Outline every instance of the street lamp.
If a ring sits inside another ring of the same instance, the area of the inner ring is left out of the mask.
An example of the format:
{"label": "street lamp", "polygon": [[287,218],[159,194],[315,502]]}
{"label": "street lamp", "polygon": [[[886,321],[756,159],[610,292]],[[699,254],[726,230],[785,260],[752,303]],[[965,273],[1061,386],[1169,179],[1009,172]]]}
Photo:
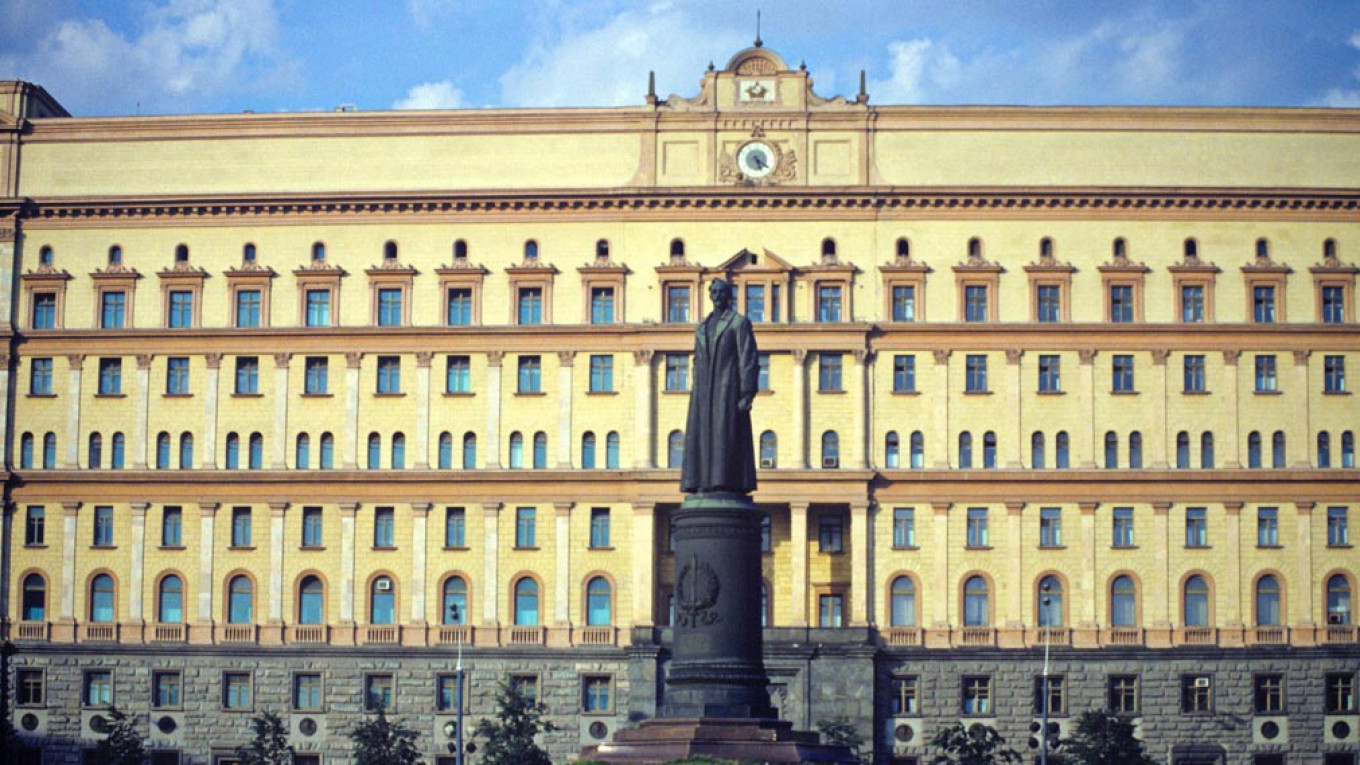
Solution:
{"label": "street lamp", "polygon": [[1044,638],[1044,661],[1042,673],[1042,690],[1040,696],[1041,708],[1040,757],[1041,765],[1048,765],[1048,750],[1050,691],[1050,683],[1049,679],[1050,665],[1051,621],[1049,610],[1051,599],[1049,593],[1051,585],[1043,584],[1042,589],[1040,620]]}
{"label": "street lamp", "polygon": [[455,695],[456,718],[455,749],[455,765],[464,765],[463,699],[464,673],[462,657],[464,630],[458,627],[461,623],[461,613],[457,602],[449,605],[451,622],[457,629],[457,659],[455,671],[456,690]]}

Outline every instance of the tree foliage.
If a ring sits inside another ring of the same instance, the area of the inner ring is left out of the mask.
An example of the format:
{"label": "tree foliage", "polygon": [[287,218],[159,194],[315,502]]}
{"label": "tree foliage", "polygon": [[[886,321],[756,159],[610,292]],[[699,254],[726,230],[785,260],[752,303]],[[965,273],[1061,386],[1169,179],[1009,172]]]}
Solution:
{"label": "tree foliage", "polygon": [[865,740],[853,723],[846,717],[836,717],[817,721],[814,725],[820,734],[823,743],[834,746],[843,746],[849,749],[852,755],[861,763],[869,763],[873,755],[862,751]]}
{"label": "tree foliage", "polygon": [[483,765],[551,765],[550,757],[533,741],[537,734],[556,730],[556,726],[543,718],[547,711],[546,707],[518,690],[508,682],[503,681],[497,689],[495,720],[484,718],[479,720],[473,734],[485,741],[482,760]]}
{"label": "tree foliage", "polygon": [[267,711],[251,719],[254,737],[250,743],[237,749],[236,754],[243,765],[291,765],[293,758],[293,750],[288,741],[288,733],[281,718],[275,714]]}
{"label": "tree foliage", "polygon": [[129,716],[116,707],[111,707],[106,714],[109,720],[107,734],[95,747],[95,760],[109,765],[144,765],[147,754],[136,716]]}
{"label": "tree foliage", "polygon": [[966,729],[959,723],[938,730],[932,741],[932,745],[942,751],[931,760],[931,765],[999,765],[1003,763],[1022,763],[1021,756],[1015,751],[1005,746],[1005,739],[995,729],[980,723],[974,723]]}
{"label": "tree foliage", "polygon": [[355,745],[355,765],[421,765],[420,754],[415,744],[418,734],[397,721],[389,721],[381,707],[374,718],[363,720],[350,731],[349,736]]}
{"label": "tree foliage", "polygon": [[1072,736],[1061,741],[1064,765],[1156,765],[1156,761],[1146,754],[1142,742],[1134,736],[1134,727],[1131,722],[1106,710],[1083,712],[1077,722]]}

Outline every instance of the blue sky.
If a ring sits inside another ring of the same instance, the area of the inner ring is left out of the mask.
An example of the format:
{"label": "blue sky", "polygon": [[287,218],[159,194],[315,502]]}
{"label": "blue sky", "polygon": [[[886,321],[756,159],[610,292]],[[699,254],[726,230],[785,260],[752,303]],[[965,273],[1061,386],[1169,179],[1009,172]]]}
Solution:
{"label": "blue sky", "polygon": [[692,95],[709,60],[719,65],[754,39],[755,9],[763,8],[763,40],[793,65],[805,60],[821,95],[853,94],[865,69],[873,103],[1360,106],[1360,0],[1181,0],[1158,2],[959,0],[657,0],[649,3],[612,0],[315,0],[0,0],[0,79],[17,77],[40,83],[76,115],[328,110],[345,103],[363,109],[638,105],[645,94],[647,71],[656,70],[660,94]]}

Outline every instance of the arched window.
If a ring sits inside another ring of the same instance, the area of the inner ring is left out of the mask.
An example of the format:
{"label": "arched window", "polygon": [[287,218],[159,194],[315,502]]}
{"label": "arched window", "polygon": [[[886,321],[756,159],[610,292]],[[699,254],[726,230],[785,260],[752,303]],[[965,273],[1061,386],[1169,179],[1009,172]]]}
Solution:
{"label": "arched window", "polygon": [[1348,430],[1343,432],[1341,436],[1341,468],[1356,468],[1354,435],[1353,432]]}
{"label": "arched window", "polygon": [[1212,431],[1204,431],[1201,436],[1201,445],[1200,452],[1202,469],[1211,469],[1215,466],[1214,443],[1214,437]]}
{"label": "arched window", "polygon": [[326,249],[324,243],[320,242],[315,242],[312,246],[312,259],[317,262],[324,262],[326,258]]}
{"label": "arched window", "polygon": [[[1038,626],[1042,628],[1063,626],[1063,587],[1061,581],[1057,576],[1044,576],[1040,581],[1037,594],[1038,618]],[[1044,603],[1047,598],[1048,604]]]}
{"label": "arched window", "polygon": [[895,251],[896,257],[902,259],[910,259],[910,243],[908,239],[904,237],[900,237],[896,240]]}
{"label": "arched window", "polygon": [[464,434],[463,445],[462,463],[463,469],[475,469],[477,461],[477,441],[475,433],[469,432]]}
{"label": "arched window", "polygon": [[915,584],[911,578],[905,575],[894,578],[890,585],[890,622],[892,627],[916,627],[916,600],[917,596]]}
{"label": "arched window", "polygon": [[1113,431],[1107,431],[1104,437],[1104,457],[1106,469],[1114,469],[1118,467],[1118,435]]}
{"label": "arched window", "polygon": [[1048,237],[1043,237],[1039,243],[1039,255],[1041,259],[1049,259],[1053,257],[1053,243],[1052,239]]}
{"label": "arched window", "polygon": [[157,435],[156,444],[156,460],[155,465],[156,469],[169,469],[171,457],[171,442],[169,433],[165,432],[161,432]]}
{"label": "arched window", "polygon": [[965,581],[964,588],[964,627],[988,627],[990,623],[988,583],[982,576],[974,576]]}
{"label": "arched window", "polygon": [[1199,575],[1195,575],[1187,579],[1184,586],[1184,624],[1188,627],[1203,627],[1209,625],[1209,587],[1205,578]]}
{"label": "arched window", "polygon": [[1129,575],[1120,575],[1114,579],[1111,585],[1111,625],[1115,627],[1132,627],[1137,626],[1137,589],[1134,580]]}
{"label": "arched window", "polygon": [[515,583],[513,592],[514,606],[514,624],[518,626],[537,626],[539,622],[539,587],[535,580],[527,576],[521,578]]}
{"label": "arched window", "polygon": [[393,580],[386,576],[377,576],[371,583],[369,618],[369,623],[373,625],[390,625],[395,624],[396,611],[395,592],[395,586]]}
{"label": "arched window", "polygon": [[262,469],[263,457],[263,438],[260,433],[256,432],[250,435],[249,442],[249,469],[256,470]]}
{"label": "arched window", "polygon": [[581,447],[581,467],[584,469],[592,469],[596,467],[596,439],[594,433],[590,431],[586,431],[582,436]]}
{"label": "arched window", "polygon": [[1272,441],[1272,467],[1278,469],[1286,468],[1286,439],[1284,431],[1277,431],[1273,434]]}
{"label": "arched window", "polygon": [[1336,249],[1336,240],[1329,238],[1323,242],[1323,260],[1329,260],[1337,258]]}
{"label": "arched window", "polygon": [[242,259],[244,263],[255,263],[257,256],[257,247],[252,243],[248,243],[243,246]]}
{"label": "arched window", "polygon": [[22,469],[32,469],[34,461],[34,438],[32,433],[25,432],[21,437],[21,450],[20,465]]}
{"label": "arched window", "polygon": [[298,469],[310,469],[310,439],[307,433],[299,433],[296,439],[295,460],[295,467]]}
{"label": "arched window", "polygon": [[1132,469],[1141,469],[1143,466],[1142,437],[1140,431],[1132,431],[1129,436],[1128,467]]}
{"label": "arched window", "polygon": [[683,240],[679,238],[675,238],[670,241],[669,250],[669,254],[671,258],[684,258],[686,253],[685,248],[685,244]]}
{"label": "arched window", "polygon": [[821,243],[821,254],[823,258],[835,258],[837,255],[837,248],[835,240],[829,237],[823,239]]}
{"label": "arched window", "polygon": [[997,439],[994,431],[985,431],[983,439],[983,467],[986,469],[992,469],[996,468],[997,452]]}
{"label": "arched window", "polygon": [[530,239],[525,241],[523,249],[524,259],[527,260],[536,260],[539,256],[539,244],[534,240]]}
{"label": "arched window", "polygon": [[967,254],[969,259],[982,258],[982,246],[980,238],[974,237],[968,240],[967,247]]}
{"label": "arched window", "polygon": [[403,433],[398,432],[393,435],[391,447],[391,460],[390,467],[393,469],[404,469],[405,455],[405,438]]}
{"label": "arched window", "polygon": [[115,604],[116,592],[113,578],[107,574],[99,574],[92,579],[90,594],[90,621],[97,623],[112,623],[115,619]]}
{"label": "arched window", "polygon": [[1256,626],[1279,626],[1281,622],[1281,588],[1278,579],[1272,575],[1264,575],[1257,580],[1255,596],[1256,610]]}
{"label": "arched window", "polygon": [[775,468],[777,465],[777,438],[775,434],[772,430],[767,430],[761,433],[759,444],[759,465],[763,468]]}
{"label": "arched window", "polygon": [[611,431],[607,434],[606,441],[606,459],[605,466],[609,469],[618,469],[620,465],[620,440],[619,435],[616,431]]}
{"label": "arched window", "polygon": [[1125,239],[1121,237],[1119,238],[1115,238],[1112,243],[1112,249],[1113,257],[1117,259],[1123,259],[1127,257],[1127,248]]}
{"label": "arched window", "polygon": [[244,575],[238,575],[230,580],[228,587],[228,624],[253,624],[253,584],[249,578]]}
{"label": "arched window", "polygon": [[1176,467],[1180,469],[1188,469],[1190,464],[1190,438],[1188,432],[1184,431],[1179,431],[1176,437]]}
{"label": "arched window", "polygon": [[158,622],[164,624],[178,624],[183,622],[183,583],[179,577],[172,574],[162,578],[159,584],[157,616]]}
{"label": "arched window", "polygon": [[684,449],[684,437],[682,432],[678,430],[674,430],[668,435],[667,444],[667,467],[673,469],[681,468],[683,463]]}
{"label": "arched window", "polygon": [[1069,467],[1070,463],[1070,458],[1069,437],[1066,431],[1059,431],[1056,436],[1055,455],[1055,466],[1060,469]]}
{"label": "arched window", "polygon": [[1332,625],[1348,625],[1352,623],[1353,607],[1351,587],[1348,578],[1343,574],[1338,573],[1329,578],[1326,585],[1327,624]]}
{"label": "arched window", "polygon": [[594,577],[587,582],[586,595],[586,618],[588,626],[607,626],[612,624],[612,591],[608,580],[602,577]]}
{"label": "arched window", "polygon": [[320,578],[312,574],[303,578],[299,586],[298,623],[305,625],[318,625],[324,623],[324,585]]}
{"label": "arched window", "polygon": [[1262,468],[1262,445],[1261,436],[1258,431],[1250,431],[1248,438],[1248,468]]}
{"label": "arched window", "polygon": [[114,245],[109,248],[108,253],[108,265],[121,265],[123,261],[123,254],[120,246]]}
{"label": "arched window", "polygon": [[1192,238],[1188,238],[1184,240],[1183,249],[1184,258],[1189,259],[1193,259],[1198,257],[1197,246],[1196,240]]}
{"label": "arched window", "polygon": [[465,240],[459,239],[453,243],[453,257],[455,261],[465,261],[468,256],[468,246]]}
{"label": "arched window", "polygon": [[839,443],[838,434],[833,430],[828,430],[822,434],[821,443],[822,468],[839,468]]}
{"label": "arched window", "polygon": [[54,469],[56,465],[57,442],[55,433],[49,432],[44,435],[43,442],[43,469]]}
{"label": "arched window", "polygon": [[334,464],[334,439],[332,434],[328,432],[324,432],[321,436],[320,442],[319,469],[332,469]]}
{"label": "arched window", "polygon": [[45,621],[46,583],[41,575],[34,573],[24,577],[22,588],[22,598],[21,613],[23,621],[40,622]]}
{"label": "arched window", "polygon": [[452,576],[445,581],[443,587],[443,598],[442,623],[449,625],[462,625],[467,624],[468,615],[467,608],[468,587],[466,581],[458,576]]}
{"label": "arched window", "polygon": [[533,439],[533,467],[536,469],[545,469],[547,466],[547,437],[545,432],[539,431],[534,434]]}
{"label": "arched window", "polygon": [[179,469],[183,470],[192,469],[194,456],[193,435],[187,431],[181,434],[179,445]]}
{"label": "arched window", "polygon": [[910,456],[912,469],[924,469],[924,441],[922,431],[913,431],[910,437]]}
{"label": "arched window", "polygon": [[596,241],[595,252],[595,258],[602,260],[610,258],[610,245],[608,241],[609,240],[601,239]]}
{"label": "arched window", "polygon": [[1255,249],[1256,257],[1262,259],[1269,259],[1270,255],[1268,239],[1263,238],[1256,239]]}
{"label": "arched window", "polygon": [[900,440],[896,431],[891,431],[886,434],[885,441],[885,467],[889,469],[896,469],[900,467]]}
{"label": "arched window", "polygon": [[187,263],[189,260],[189,249],[187,245],[183,244],[180,244],[175,247],[174,259],[176,263]]}
{"label": "arched window", "polygon": [[379,434],[375,432],[369,435],[367,443],[367,469],[374,470],[381,468],[381,438]]}
{"label": "arched window", "polygon": [[119,432],[115,432],[111,439],[111,451],[109,468],[114,469],[122,469],[124,465],[125,445],[125,439],[123,433]]}
{"label": "arched window", "polygon": [[44,245],[39,250],[39,265],[50,266],[53,262],[53,251],[51,247]]}
{"label": "arched window", "polygon": [[87,461],[90,469],[100,469],[102,461],[102,435],[96,432],[90,434],[88,441],[88,454]]}
{"label": "arched window", "polygon": [[1033,469],[1042,469],[1046,467],[1045,443],[1045,437],[1042,431],[1034,431],[1031,437],[1031,464]]}
{"label": "arched window", "polygon": [[523,468],[524,464],[523,458],[524,454],[523,436],[520,432],[516,431],[511,433],[509,440],[509,467],[513,469],[518,469]]}
{"label": "arched window", "polygon": [[1331,467],[1331,459],[1330,436],[1328,431],[1320,431],[1317,436],[1317,467],[1322,468],[1327,468]]}
{"label": "arched window", "polygon": [[440,433],[438,444],[438,468],[447,470],[452,468],[452,451],[453,445],[451,433],[445,432]]}
{"label": "arched window", "polygon": [[397,259],[398,255],[398,244],[394,241],[387,241],[384,245],[383,254],[384,260],[393,261]]}
{"label": "arched window", "polygon": [[970,431],[963,431],[959,434],[958,441],[958,468],[972,468],[972,439]]}

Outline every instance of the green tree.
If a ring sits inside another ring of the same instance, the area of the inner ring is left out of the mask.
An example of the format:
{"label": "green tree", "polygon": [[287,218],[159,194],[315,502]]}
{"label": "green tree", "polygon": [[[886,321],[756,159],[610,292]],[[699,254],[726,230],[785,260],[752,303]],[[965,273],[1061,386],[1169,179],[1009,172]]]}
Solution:
{"label": "green tree", "polygon": [[498,689],[496,699],[496,714],[494,720],[485,718],[479,720],[473,734],[485,740],[482,761],[483,765],[551,765],[550,757],[533,741],[540,732],[550,732],[558,729],[550,721],[542,719],[548,709],[503,680]]}
{"label": "green tree", "polygon": [[420,755],[415,745],[418,734],[396,721],[389,721],[383,709],[379,708],[375,717],[356,724],[348,735],[355,745],[355,765],[421,765]]}
{"label": "green tree", "polygon": [[1143,747],[1143,742],[1135,737],[1133,723],[1106,710],[1083,712],[1077,722],[1072,736],[1061,741],[1064,765],[1156,765],[1156,761],[1146,754]]}
{"label": "green tree", "polygon": [[823,743],[835,746],[843,746],[848,748],[856,759],[862,763],[869,763],[872,758],[872,754],[861,751],[865,740],[853,723],[846,717],[835,717],[835,718],[820,720],[814,724],[821,736]]}
{"label": "green tree", "polygon": [[254,737],[250,744],[237,748],[236,753],[243,765],[291,765],[293,758],[293,750],[288,741],[288,735],[283,722],[279,716],[270,712],[264,712],[251,720]]}
{"label": "green tree", "polygon": [[94,757],[96,761],[109,765],[144,765],[147,755],[139,728],[137,717],[127,715],[116,707],[111,707],[107,714],[109,719],[107,735],[96,744]]}
{"label": "green tree", "polygon": [[966,729],[959,723],[938,730],[932,741],[934,747],[942,751],[931,760],[931,765],[998,765],[1002,763],[1022,763],[1021,756],[1015,751],[1005,746],[1005,739],[995,729],[980,723],[974,723]]}

